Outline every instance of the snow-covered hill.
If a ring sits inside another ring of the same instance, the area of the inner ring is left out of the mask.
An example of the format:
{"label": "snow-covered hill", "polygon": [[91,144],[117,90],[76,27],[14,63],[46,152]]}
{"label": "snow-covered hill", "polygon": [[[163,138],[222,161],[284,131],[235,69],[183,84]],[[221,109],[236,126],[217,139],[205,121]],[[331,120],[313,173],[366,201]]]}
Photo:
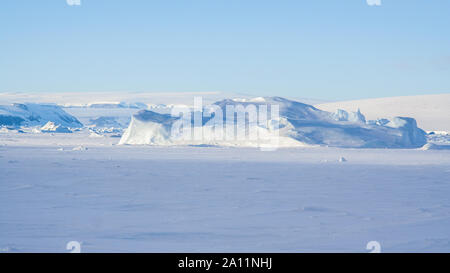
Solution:
{"label": "snow-covered hill", "polygon": [[383,117],[406,116],[416,119],[419,127],[427,131],[445,131],[450,132],[450,94],[440,94],[438,95],[404,96],[405,97],[393,97],[370,99],[346,101],[321,104],[314,105],[320,109],[333,112],[340,108],[348,111],[356,111],[360,109],[368,119],[378,119]]}
{"label": "snow-covered hill", "polygon": [[22,103],[15,103],[11,105],[0,105],[0,126],[11,126],[15,127],[20,126],[42,126],[50,122],[52,122],[57,125],[74,128],[78,128],[83,126],[78,120],[78,119],[64,111],[61,107],[53,104]]}
{"label": "snow-covered hill", "polygon": [[[395,117],[391,119],[387,119],[366,121],[365,117],[359,112],[347,112],[343,110],[332,113],[320,110],[310,105],[277,97],[267,97],[254,100],[238,100],[226,99],[213,104],[222,110],[224,122],[211,122],[213,116],[202,120],[201,128],[193,128],[202,131],[202,138],[198,139],[181,137],[173,132],[173,128],[180,119],[167,114],[160,114],[147,110],[143,110],[134,115],[130,125],[121,139],[120,144],[190,145],[248,146],[261,146],[260,138],[256,139],[243,138],[239,139],[233,135],[229,138],[228,126],[235,127],[244,131],[244,135],[248,136],[250,131],[254,130],[262,139],[277,140],[276,145],[283,147],[314,145],[321,145],[339,147],[374,148],[382,147],[391,148],[414,148],[423,146],[426,142],[425,132],[418,128],[414,119],[403,117]],[[248,107],[253,106],[259,111],[263,105],[272,110],[272,105],[277,105],[279,109],[279,116],[271,116],[266,124],[257,122],[252,122],[247,118],[246,125],[239,125],[233,115],[232,122],[224,119],[229,106],[234,107],[238,116],[247,114],[242,112],[247,111]],[[216,138],[216,130],[223,131],[222,138]],[[208,106],[203,110],[207,113]],[[186,136],[185,131],[180,134]],[[241,111],[237,106],[242,106]]]}

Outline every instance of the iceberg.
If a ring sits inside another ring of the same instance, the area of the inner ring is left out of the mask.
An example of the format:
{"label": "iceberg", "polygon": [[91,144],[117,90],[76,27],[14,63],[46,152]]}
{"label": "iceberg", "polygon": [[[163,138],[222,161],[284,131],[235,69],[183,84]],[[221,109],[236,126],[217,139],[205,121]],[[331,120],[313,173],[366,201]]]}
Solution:
{"label": "iceberg", "polygon": [[72,131],[66,127],[65,127],[61,125],[57,125],[53,122],[49,121],[42,127],[41,127],[40,131],[46,133],[72,133]]}
{"label": "iceberg", "polygon": [[[254,147],[259,147],[262,139],[271,141],[276,140],[277,147],[313,146],[324,146],[354,148],[418,148],[426,144],[426,133],[418,127],[416,122],[413,118],[405,117],[396,117],[385,122],[367,121],[361,112],[349,113],[343,110],[333,113],[317,109],[313,106],[279,97],[265,97],[252,100],[226,99],[203,108],[197,114],[193,111],[187,116],[182,117],[166,114],[161,114],[148,110],[141,110],[133,116],[130,124],[124,133],[119,144],[181,145],[208,145]],[[259,135],[259,139],[235,138],[239,134],[239,128],[247,137],[252,131]],[[260,109],[271,109],[268,113],[269,118],[263,123],[257,122],[261,117]],[[180,130],[175,130],[181,123],[191,125],[187,139],[184,127]],[[201,122],[195,125],[192,120],[200,113]],[[238,115],[245,117],[245,124],[239,124],[237,120]],[[256,109],[257,116],[253,121],[251,117],[251,109]],[[278,116],[271,115],[273,106],[277,107]],[[226,129],[234,127],[238,131],[231,134]],[[232,108],[236,111],[231,115],[227,115],[227,110]],[[196,131],[202,138],[190,137],[196,135]],[[213,114],[205,114],[214,109]],[[231,120],[225,118],[231,116]],[[218,134],[222,138],[216,138]]]}

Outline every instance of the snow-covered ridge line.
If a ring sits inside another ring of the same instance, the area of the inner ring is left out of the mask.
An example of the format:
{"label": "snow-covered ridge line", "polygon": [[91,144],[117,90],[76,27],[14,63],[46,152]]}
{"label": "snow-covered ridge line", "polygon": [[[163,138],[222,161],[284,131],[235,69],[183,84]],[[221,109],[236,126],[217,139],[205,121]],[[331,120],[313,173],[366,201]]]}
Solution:
{"label": "snow-covered ridge line", "polygon": [[158,109],[163,108],[186,107],[192,107],[192,105],[178,104],[157,104],[138,102],[129,103],[127,102],[93,102],[86,104],[76,104],[70,103],[60,104],[61,107],[66,108],[87,108],[110,109],[114,109],[118,108],[127,109]]}
{"label": "snow-covered ridge line", "polygon": [[131,103],[125,102],[94,102],[85,104],[75,103],[67,103],[61,104],[59,105],[65,108],[103,108],[107,109],[114,108],[122,108],[143,109],[147,109],[148,105],[144,103],[140,102],[135,102]]}

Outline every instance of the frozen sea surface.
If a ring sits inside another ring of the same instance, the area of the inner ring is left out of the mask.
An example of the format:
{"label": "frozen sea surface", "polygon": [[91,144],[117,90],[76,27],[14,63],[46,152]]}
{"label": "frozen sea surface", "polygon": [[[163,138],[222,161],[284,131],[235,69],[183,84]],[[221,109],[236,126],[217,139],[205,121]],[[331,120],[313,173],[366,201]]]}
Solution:
{"label": "frozen sea surface", "polygon": [[5,134],[0,137],[0,252],[67,252],[66,245],[70,240],[82,242],[82,252],[363,252],[367,252],[366,245],[369,241],[379,241],[383,252],[450,252],[450,150],[413,150],[302,148],[281,149],[271,152],[242,148],[122,146],[112,145],[112,139],[91,139],[80,148],[78,136],[54,136],[51,141],[23,135],[11,137]]}

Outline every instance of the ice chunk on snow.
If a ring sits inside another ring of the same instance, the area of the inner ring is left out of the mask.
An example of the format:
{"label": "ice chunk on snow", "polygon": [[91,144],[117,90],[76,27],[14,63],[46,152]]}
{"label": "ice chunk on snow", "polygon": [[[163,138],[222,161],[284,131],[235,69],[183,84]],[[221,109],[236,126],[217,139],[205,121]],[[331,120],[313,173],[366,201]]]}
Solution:
{"label": "ice chunk on snow", "polygon": [[42,127],[40,128],[41,132],[61,133],[73,133],[69,129],[63,126],[59,125],[57,125],[53,122],[49,121]]}
{"label": "ice chunk on snow", "polygon": [[78,146],[76,147],[75,147],[71,150],[76,151],[84,151],[89,149],[83,146]]}
{"label": "ice chunk on snow", "polygon": [[104,136],[95,132],[91,132],[89,136],[89,137],[94,138],[103,138]]}
{"label": "ice chunk on snow", "polygon": [[339,162],[347,162],[346,158],[342,157],[340,157],[339,160]]}

